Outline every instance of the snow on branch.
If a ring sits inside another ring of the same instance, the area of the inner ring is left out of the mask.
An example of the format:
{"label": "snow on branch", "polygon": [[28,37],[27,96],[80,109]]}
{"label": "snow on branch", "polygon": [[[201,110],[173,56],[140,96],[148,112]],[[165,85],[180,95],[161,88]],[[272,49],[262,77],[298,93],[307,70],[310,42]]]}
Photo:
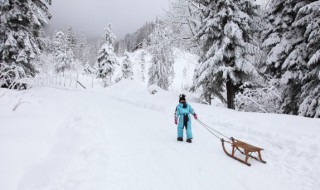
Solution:
{"label": "snow on branch", "polygon": [[22,67],[19,66],[14,64],[13,65],[9,65],[4,63],[0,63],[0,87],[13,88],[15,88],[17,84],[18,86],[19,84],[19,80],[27,76]]}

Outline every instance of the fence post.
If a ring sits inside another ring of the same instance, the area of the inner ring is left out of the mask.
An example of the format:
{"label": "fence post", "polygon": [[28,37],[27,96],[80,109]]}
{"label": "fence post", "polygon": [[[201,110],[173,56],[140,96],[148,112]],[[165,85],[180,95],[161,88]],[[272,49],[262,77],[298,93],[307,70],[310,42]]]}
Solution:
{"label": "fence post", "polygon": [[66,87],[66,76],[64,76],[64,87]]}
{"label": "fence post", "polygon": [[69,74],[69,78],[70,76],[69,81],[69,87],[71,88],[72,81],[72,77],[70,72]]}
{"label": "fence post", "polygon": [[79,74],[77,72],[76,83],[76,89],[78,85],[78,80]]}
{"label": "fence post", "polygon": [[92,89],[94,86],[94,75],[92,75]]}

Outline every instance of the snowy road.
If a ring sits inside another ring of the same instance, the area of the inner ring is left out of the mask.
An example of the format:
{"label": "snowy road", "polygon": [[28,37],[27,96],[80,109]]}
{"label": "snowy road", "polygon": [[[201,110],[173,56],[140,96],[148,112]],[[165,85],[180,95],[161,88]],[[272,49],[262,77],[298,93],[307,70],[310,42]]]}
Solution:
{"label": "snowy road", "polygon": [[[176,101],[175,95],[163,94],[153,97],[132,83],[131,88],[118,86],[108,91],[76,91],[37,87],[22,96],[30,103],[21,105],[16,112],[6,113],[16,102],[4,95],[0,102],[0,112],[1,120],[5,125],[0,126],[0,150],[2,154],[0,161],[0,167],[2,171],[0,178],[0,189],[11,190],[65,190],[146,189],[203,189],[236,190],[303,189],[308,190],[318,189],[319,165],[319,136],[314,134],[320,130],[316,127],[320,122],[316,120],[294,117],[283,118],[276,115],[269,115],[238,113],[221,108],[214,109],[210,107],[198,104],[194,104],[195,109],[202,118],[222,132],[246,139],[267,149],[262,154],[269,163],[266,165],[250,160],[252,167],[245,166],[229,158],[223,153],[220,142],[195,123],[194,128],[195,141],[191,144],[176,142],[176,129],[173,123],[173,111]],[[299,129],[299,122],[305,125],[305,131]],[[287,131],[292,123],[291,130]],[[278,127],[284,125],[283,129]],[[127,86],[131,84],[122,84]]]}

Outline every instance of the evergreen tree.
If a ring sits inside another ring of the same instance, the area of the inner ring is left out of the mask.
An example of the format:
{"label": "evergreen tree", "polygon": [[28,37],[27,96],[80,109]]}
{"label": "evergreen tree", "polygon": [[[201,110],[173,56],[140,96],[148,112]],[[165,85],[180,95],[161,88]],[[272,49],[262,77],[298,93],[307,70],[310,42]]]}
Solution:
{"label": "evergreen tree", "polygon": [[87,40],[85,35],[84,32],[81,32],[79,39],[79,43],[77,45],[77,55],[76,57],[82,62],[86,63],[87,61],[86,56]]}
{"label": "evergreen tree", "polygon": [[301,81],[302,85],[298,103],[299,107],[298,113],[303,116],[320,118],[320,0],[310,0],[302,2],[304,6],[299,9],[297,16],[293,25],[294,27],[301,28],[303,32],[304,41],[301,50],[304,53],[303,58],[306,58],[307,61],[299,59],[294,61],[306,65],[307,72],[300,70],[301,74]]}
{"label": "evergreen tree", "polygon": [[318,40],[318,25],[319,13],[317,7],[319,1],[313,0],[295,0],[283,1],[270,1],[270,10],[267,18],[268,18],[273,27],[264,34],[264,46],[268,53],[265,66],[263,71],[276,77],[281,79],[284,87],[282,97],[281,112],[289,114],[297,114],[314,117],[319,104],[315,103],[318,97],[312,92],[318,91],[316,87],[319,82],[317,79],[317,60],[315,59],[318,49],[319,51]]}
{"label": "evergreen tree", "polygon": [[51,4],[51,0],[2,0],[0,4],[1,19],[0,24],[0,80],[5,82],[7,85],[20,78],[26,77],[27,75],[32,76],[35,74],[36,70],[32,62],[41,52],[42,48],[42,29],[47,22],[46,18],[51,18],[47,7]]}
{"label": "evergreen tree", "polygon": [[126,79],[131,79],[132,81],[133,77],[132,65],[129,55],[127,51],[125,54],[125,59],[123,61],[122,68],[123,78]]}
{"label": "evergreen tree", "polygon": [[172,50],[169,38],[170,33],[169,28],[168,28],[163,24],[159,21],[158,21],[155,28],[153,33],[150,36],[151,42],[151,46],[149,47],[150,51],[153,56],[152,60],[152,64],[149,70],[149,79],[148,84],[151,85],[155,84],[165,90],[168,90],[170,85],[171,84],[173,79],[174,73],[173,65],[174,61],[172,53]]}
{"label": "evergreen tree", "polygon": [[97,39],[93,38],[89,38],[91,39],[88,39],[86,48],[84,49],[86,50],[85,54],[88,62],[91,63],[96,63],[97,61],[97,56],[99,51],[101,47],[101,44],[99,43],[97,43]]}
{"label": "evergreen tree", "polygon": [[146,62],[145,59],[146,53],[143,51],[141,54],[140,64],[141,66],[141,78],[144,83],[145,80],[145,66]]}
{"label": "evergreen tree", "polygon": [[266,62],[262,70],[264,73],[268,73],[277,78],[281,78],[286,70],[283,65],[291,52],[293,51],[295,46],[303,41],[302,31],[292,26],[293,23],[297,14],[298,8],[295,6],[302,0],[272,0],[269,4],[269,8],[267,12],[267,16],[264,18],[271,24],[262,33],[262,39],[263,41],[262,46],[267,53]]}
{"label": "evergreen tree", "polygon": [[53,51],[54,57],[53,59],[55,68],[55,72],[64,74],[66,70],[70,70],[73,66],[74,60],[74,55],[71,49],[69,48],[67,39],[63,32],[57,32],[54,37],[53,42],[54,49]]}
{"label": "evergreen tree", "polygon": [[281,96],[282,96],[282,101],[280,109],[282,113],[291,114],[298,114],[298,104],[302,86],[301,81],[303,76],[306,71],[307,61],[307,48],[303,34],[303,28],[294,26],[293,24],[299,10],[308,0],[273,0],[269,2],[269,10],[268,8],[266,19],[270,24],[268,28],[262,32],[262,38],[263,42],[262,46],[267,55],[263,62],[261,71],[265,74],[270,75],[275,78],[281,79],[283,88]]}
{"label": "evergreen tree", "polygon": [[107,86],[111,84],[111,77],[113,76],[115,68],[115,65],[118,65],[116,56],[114,52],[113,45],[114,39],[115,41],[115,36],[112,32],[111,30],[112,28],[110,24],[105,30],[105,35],[104,37],[105,43],[101,48],[99,51],[99,57],[98,55],[96,66],[97,64],[97,78],[100,78],[104,80],[104,86]]}
{"label": "evergreen tree", "polygon": [[87,63],[86,65],[85,63],[84,69],[84,73],[88,75],[91,75],[95,73],[95,69],[90,65]]}
{"label": "evergreen tree", "polygon": [[196,37],[202,46],[202,55],[199,61],[194,78],[194,85],[192,90],[202,87],[203,91],[202,94],[207,96],[211,94],[214,94],[222,99],[224,90],[226,87],[228,108],[235,109],[234,100],[240,86],[245,82],[252,80],[252,77],[258,77],[259,75],[255,68],[256,54],[260,54],[259,43],[254,39],[254,34],[257,29],[255,19],[258,15],[259,7],[248,0],[194,0],[199,6],[199,16],[201,20],[201,26],[198,31]]}
{"label": "evergreen tree", "polygon": [[67,46],[75,55],[76,53],[77,41],[74,31],[72,27],[69,27],[66,33],[66,38]]}
{"label": "evergreen tree", "polygon": [[[172,79],[174,74],[173,67],[173,59],[172,55],[169,55],[167,51],[165,49],[161,48],[162,49],[157,49],[153,54],[153,56],[151,66],[149,70],[149,79],[148,84],[151,85],[155,84],[156,85],[165,90],[168,90],[171,83],[172,83]],[[168,55],[166,56],[163,55]]]}
{"label": "evergreen tree", "polygon": [[161,72],[160,74],[161,69],[160,65],[161,65],[160,61],[155,57],[153,57],[152,59],[151,68],[150,66],[148,74],[149,76],[148,84],[149,86],[152,85],[157,84],[159,87],[159,81],[161,77]]}

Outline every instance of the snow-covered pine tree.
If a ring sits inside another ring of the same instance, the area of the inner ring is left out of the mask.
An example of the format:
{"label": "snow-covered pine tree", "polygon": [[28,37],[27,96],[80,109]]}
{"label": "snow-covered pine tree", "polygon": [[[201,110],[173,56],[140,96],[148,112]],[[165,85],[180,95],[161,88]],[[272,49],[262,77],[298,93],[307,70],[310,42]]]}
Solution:
{"label": "snow-covered pine tree", "polygon": [[303,76],[306,72],[307,60],[307,48],[303,34],[303,27],[292,26],[295,19],[300,8],[306,4],[310,0],[272,0],[269,4],[269,9],[266,18],[271,24],[269,28],[262,33],[262,39],[263,43],[262,46],[267,55],[263,61],[263,65],[261,71],[265,74],[271,75],[272,77],[281,79],[283,88],[281,96],[282,96],[282,101],[280,109],[282,113],[298,115],[298,104],[302,86],[301,81]]}
{"label": "snow-covered pine tree", "polygon": [[53,57],[55,72],[58,73],[63,73],[64,76],[65,71],[71,69],[73,66],[74,59],[74,55],[72,51],[68,46],[68,41],[67,43],[66,37],[64,33],[60,31],[55,34],[53,41],[54,51],[53,49],[54,59]]}
{"label": "snow-covered pine tree", "polygon": [[255,66],[256,59],[256,55],[261,53],[257,42],[254,37],[254,33],[256,24],[254,19],[258,14],[259,7],[250,0],[193,0],[200,6],[198,15],[201,19],[201,26],[196,36],[198,41],[202,44],[202,55],[197,66],[194,78],[194,85],[192,91],[202,87],[203,91],[203,95],[214,94],[222,99],[225,88],[227,92],[227,100],[228,108],[235,109],[234,100],[240,86],[247,81],[259,76]]}
{"label": "snow-covered pine tree", "polygon": [[131,79],[132,81],[133,77],[133,74],[132,65],[129,54],[127,53],[129,52],[125,52],[125,56],[124,54],[125,57],[122,64],[122,72],[123,76],[121,76],[125,79]]}
{"label": "snow-covered pine tree", "polygon": [[97,56],[99,51],[101,47],[101,44],[97,42],[97,39],[93,38],[88,38],[87,41],[87,45],[86,45],[84,50],[85,62],[83,63],[87,63],[88,62],[89,64],[93,63],[95,64],[97,60]]}
{"label": "snow-covered pine tree", "polygon": [[160,66],[161,64],[159,60],[154,56],[152,58],[152,62],[150,67],[149,70],[148,74],[149,76],[148,84],[149,86],[151,85],[158,84],[161,76],[160,73],[161,68]]}
{"label": "snow-covered pine tree", "polygon": [[145,60],[146,54],[144,51],[141,53],[140,63],[141,67],[141,79],[144,83],[145,79],[145,70],[146,64],[145,66],[146,62]]}
{"label": "snow-covered pine tree", "polygon": [[148,85],[157,85],[163,89],[168,90],[171,83],[173,79],[174,73],[173,65],[174,61],[172,52],[172,48],[170,43],[169,36],[171,32],[169,28],[164,25],[161,21],[157,21],[154,31],[150,36],[151,44],[149,48],[150,51],[153,56],[151,66],[148,73],[149,77]]}
{"label": "snow-covered pine tree", "polygon": [[79,42],[77,44],[76,56],[79,60],[80,61],[84,63],[85,63],[88,61],[85,59],[86,55],[87,41],[86,37],[83,31],[82,31],[79,38]]}
{"label": "snow-covered pine tree", "polygon": [[152,63],[151,61],[151,66],[149,69],[148,76],[149,74],[149,79],[148,84],[151,85],[155,84],[156,85],[165,90],[168,90],[170,85],[172,82],[174,74],[173,66],[173,57],[171,53],[171,55],[164,49],[159,49],[155,51],[157,52],[155,53],[157,54],[153,53]]}
{"label": "snow-covered pine tree", "polygon": [[109,26],[105,28],[105,35],[104,37],[105,43],[101,48],[99,51],[96,65],[97,69],[97,78],[99,78],[103,79],[105,87],[111,84],[111,77],[113,76],[115,68],[115,65],[118,65],[117,59],[113,48],[113,43],[115,39],[115,35],[111,32],[112,27],[109,23]]}
{"label": "snow-covered pine tree", "polygon": [[91,75],[95,73],[95,69],[90,65],[88,63],[86,64],[85,65],[83,70],[84,74],[89,75]]}
{"label": "snow-covered pine tree", "polygon": [[267,11],[265,19],[271,24],[267,29],[262,31],[262,46],[264,51],[266,51],[267,55],[265,62],[262,69],[263,73],[269,73],[273,76],[279,78],[284,74],[282,67],[282,65],[293,49],[296,44],[300,43],[303,39],[300,31],[295,29],[292,25],[297,14],[297,10],[293,7],[301,0],[271,0],[269,4],[269,8]]}
{"label": "snow-covered pine tree", "polygon": [[74,31],[72,27],[69,27],[67,31],[66,32],[65,37],[66,35],[65,39],[66,38],[67,47],[72,50],[73,54],[77,55],[76,54],[77,40],[77,39],[75,35]]}
{"label": "snow-covered pine tree", "polygon": [[299,9],[297,16],[292,26],[303,29],[304,42],[301,48],[301,52],[306,54],[302,56],[308,61],[298,59],[294,62],[306,63],[307,73],[303,70],[300,77],[302,85],[301,92],[298,103],[299,107],[298,113],[303,116],[320,118],[320,0],[308,0],[303,3],[304,6]]}
{"label": "snow-covered pine tree", "polygon": [[35,67],[32,61],[38,55],[39,55],[42,49],[41,44],[41,30],[47,22],[47,19],[51,18],[48,8],[51,3],[51,0],[2,0],[0,4],[1,19],[0,24],[0,80],[4,81],[4,82],[7,87],[16,80],[27,76],[32,76],[36,73]]}

